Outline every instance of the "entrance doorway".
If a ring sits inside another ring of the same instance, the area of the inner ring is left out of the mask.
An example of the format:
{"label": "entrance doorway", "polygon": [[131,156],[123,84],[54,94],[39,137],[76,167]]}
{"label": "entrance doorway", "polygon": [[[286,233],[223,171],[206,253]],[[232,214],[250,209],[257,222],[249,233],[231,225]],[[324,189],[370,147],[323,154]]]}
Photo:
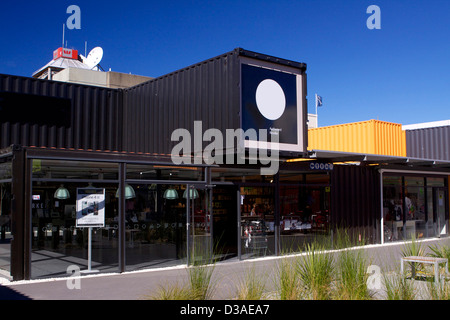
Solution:
{"label": "entrance doorway", "polygon": [[247,186],[245,185],[240,188],[240,223],[239,227],[240,239],[240,259],[249,259],[276,254],[275,210],[275,188],[271,186]]}
{"label": "entrance doorway", "polygon": [[221,260],[232,258],[237,256],[238,251],[237,246],[238,246],[237,242],[238,204],[237,195],[238,191],[238,187],[233,185],[227,186],[216,186],[213,190],[213,200],[212,204],[213,208],[213,242],[216,250],[217,250]]}

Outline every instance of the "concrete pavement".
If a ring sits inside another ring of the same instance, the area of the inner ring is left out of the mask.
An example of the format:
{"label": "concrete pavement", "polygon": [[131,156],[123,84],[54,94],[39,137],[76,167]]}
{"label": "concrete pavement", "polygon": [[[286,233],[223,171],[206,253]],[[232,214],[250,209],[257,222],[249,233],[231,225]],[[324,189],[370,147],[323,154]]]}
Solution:
{"label": "concrete pavement", "polygon": [[[187,273],[185,265],[168,268],[128,272],[120,274],[101,274],[85,275],[75,278],[70,277],[50,279],[12,282],[4,278],[0,278],[0,300],[138,300],[151,299],[158,291],[161,286],[166,286],[171,283],[182,283],[187,281]],[[216,263],[213,278],[215,288],[213,298],[219,300],[234,299],[237,286],[251,270],[259,277],[266,280],[266,291],[274,290],[275,286],[274,279],[280,259],[296,259],[302,255],[298,255],[279,257],[268,257],[242,261],[230,260]],[[401,242],[382,245],[373,245],[362,247],[366,252],[371,264],[379,266],[383,270],[398,270],[400,265],[401,251],[406,244]],[[424,250],[433,245],[449,245],[449,238],[433,239],[420,241]]]}

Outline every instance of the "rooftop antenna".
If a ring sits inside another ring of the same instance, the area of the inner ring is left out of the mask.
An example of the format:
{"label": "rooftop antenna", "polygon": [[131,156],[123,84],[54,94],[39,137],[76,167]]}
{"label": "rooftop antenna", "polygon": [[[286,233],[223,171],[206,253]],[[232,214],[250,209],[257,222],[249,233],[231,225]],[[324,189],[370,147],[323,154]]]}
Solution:
{"label": "rooftop antenna", "polygon": [[63,29],[62,42],[62,46],[64,49],[64,45],[65,39],[64,40],[65,34],[65,24],[63,24]]}

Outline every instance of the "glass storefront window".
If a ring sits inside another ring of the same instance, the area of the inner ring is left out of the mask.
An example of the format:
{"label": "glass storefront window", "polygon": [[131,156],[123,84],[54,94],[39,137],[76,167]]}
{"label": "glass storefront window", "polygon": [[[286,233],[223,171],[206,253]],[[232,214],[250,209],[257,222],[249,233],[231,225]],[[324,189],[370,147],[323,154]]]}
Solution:
{"label": "glass storefront window", "polygon": [[[385,175],[383,179],[384,236],[384,241],[409,240],[413,238],[417,239],[431,237],[446,233],[447,222],[445,216],[445,209],[446,197],[444,179],[435,177],[407,176],[397,176]],[[438,212],[444,212],[439,218]]]}
{"label": "glass storefront window", "polygon": [[403,211],[402,188],[402,180],[401,176],[389,176],[387,175],[383,177],[383,201],[384,241],[395,241],[403,239]]}
{"label": "glass storefront window", "polygon": [[[104,207],[104,227],[93,227],[91,246],[92,252],[91,261],[92,269],[101,272],[118,272],[118,201],[116,194],[118,187],[117,183],[106,184],[102,183],[77,183],[73,182],[61,184],[56,182],[34,181],[32,188],[32,243],[31,272],[32,278],[44,278],[67,275],[67,268],[73,264],[83,270],[88,269],[88,228],[77,227],[77,205],[77,188],[97,188],[104,189],[105,196],[100,205]],[[60,188],[64,188],[68,193],[67,197],[58,199],[56,191]]]}
{"label": "glass storefront window", "polygon": [[281,253],[286,253],[303,251],[306,245],[313,241],[317,241],[319,237],[328,235],[331,217],[329,208],[330,196],[330,187],[298,186],[292,186],[284,185],[280,187],[280,229]]}
{"label": "glass storefront window", "polygon": [[49,179],[94,180],[118,180],[118,163],[99,162],[79,161],[53,160],[41,159],[33,159],[32,164],[33,179]]}
{"label": "glass storefront window", "polygon": [[204,181],[205,176],[204,172],[204,168],[193,167],[175,166],[149,165],[127,164],[127,179],[134,180],[165,180],[188,181]]}
{"label": "glass storefront window", "polygon": [[[405,209],[404,207],[405,215],[405,235],[406,239],[410,239],[414,237],[419,238],[423,238],[426,234],[426,217],[425,194],[425,187],[409,187],[409,186],[405,188]],[[405,181],[406,184],[406,178]]]}
{"label": "glass storefront window", "polygon": [[8,162],[4,163],[0,163],[0,180],[9,179],[13,178],[12,177],[12,173],[11,168],[12,165],[11,162]]}
{"label": "glass storefront window", "polygon": [[126,230],[126,266],[127,270],[133,270],[152,267],[164,267],[181,263],[180,259],[186,259],[186,200],[182,197],[187,186],[183,185],[139,184],[129,184],[135,190],[135,197],[126,200],[126,220],[125,224]]}
{"label": "glass storefront window", "polygon": [[2,182],[4,183],[0,183],[0,269],[10,272],[10,266],[11,260],[10,252],[11,232],[11,183],[7,182]]}
{"label": "glass storefront window", "polygon": [[274,208],[274,188],[270,187],[241,187],[241,224],[240,228],[241,246],[241,258],[246,259],[275,254],[275,231]]}
{"label": "glass storefront window", "polygon": [[445,186],[444,179],[445,178],[428,177],[426,179],[427,186],[443,187]]}
{"label": "glass storefront window", "polygon": [[216,182],[222,182],[245,183],[272,183],[275,178],[271,175],[261,175],[261,172],[259,168],[255,169],[256,168],[212,168],[211,170],[212,180]]}
{"label": "glass storefront window", "polygon": [[405,186],[408,187],[420,186],[424,186],[424,181],[425,181],[424,177],[417,177],[409,176],[405,176]]}

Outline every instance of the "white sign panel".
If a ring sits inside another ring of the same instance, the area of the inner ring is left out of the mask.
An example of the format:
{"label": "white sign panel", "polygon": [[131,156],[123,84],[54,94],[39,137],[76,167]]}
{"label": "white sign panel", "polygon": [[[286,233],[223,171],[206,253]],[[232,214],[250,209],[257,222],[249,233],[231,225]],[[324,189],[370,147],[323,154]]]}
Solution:
{"label": "white sign panel", "polygon": [[104,227],[105,223],[105,189],[99,188],[77,188],[76,216],[76,227]]}

